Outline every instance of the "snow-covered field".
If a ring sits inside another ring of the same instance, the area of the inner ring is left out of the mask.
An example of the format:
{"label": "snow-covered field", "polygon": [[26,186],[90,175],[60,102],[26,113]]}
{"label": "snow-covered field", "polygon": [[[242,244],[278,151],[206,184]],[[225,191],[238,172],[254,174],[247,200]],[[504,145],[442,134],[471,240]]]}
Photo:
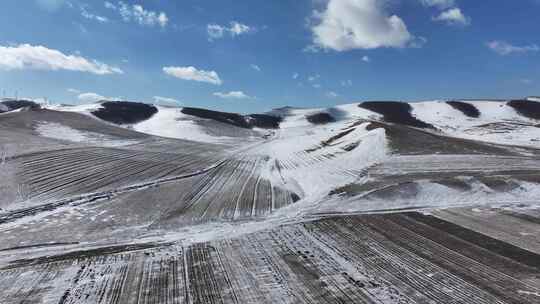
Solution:
{"label": "snow-covered field", "polygon": [[189,140],[208,143],[226,144],[238,141],[238,138],[223,136],[213,136],[207,132],[205,130],[201,125],[197,124],[197,118],[182,113],[180,108],[170,108],[157,106],[159,112],[149,119],[131,126],[135,130],[140,132],[163,137]]}
{"label": "snow-covered field", "polygon": [[[463,102],[473,105],[480,111],[480,117],[472,118],[453,108],[444,101],[430,101],[409,103],[412,107],[412,115],[425,122],[432,124],[440,131],[449,136],[508,145],[519,145],[533,147],[540,147],[540,130],[537,126],[538,122],[520,115],[503,101],[469,100]],[[182,108],[155,106],[159,109],[157,114],[145,121],[132,125],[124,126],[140,132],[164,137],[212,143],[223,143],[228,144],[236,142],[239,138],[227,136],[216,136],[197,121],[205,120],[181,113]],[[323,108],[305,109],[290,108],[280,125],[280,130],[289,130],[293,133],[295,128],[313,126],[306,118],[309,115],[324,112],[334,116],[338,122],[343,122],[361,119],[370,120],[382,120],[382,115],[361,108],[356,104],[346,104],[327,109]],[[81,113],[89,115],[101,106],[98,103],[89,105],[69,106],[48,106],[49,109]],[[537,97],[528,97],[527,100],[538,101]],[[265,135],[264,131],[260,131],[253,136]]]}
{"label": "snow-covered field", "polygon": [[455,137],[502,144],[540,147],[540,129],[537,121],[521,116],[511,107],[504,102],[494,101],[467,101],[467,103],[475,106],[480,112],[480,117],[476,118],[470,118],[450,106],[446,102],[438,101],[430,101],[426,102],[411,103],[413,110],[412,114],[421,120],[432,124],[438,128],[447,135]]}
{"label": "snow-covered field", "polygon": [[[289,189],[302,194],[309,200],[317,200],[323,197],[335,187],[353,182],[360,178],[362,170],[384,159],[388,154],[384,129],[378,129],[369,131],[365,129],[369,123],[365,123],[351,127],[353,120],[342,121],[318,127],[296,123],[286,119],[284,125],[286,126],[276,132],[273,137],[249,152],[264,156],[269,159],[262,175],[271,180],[282,181]],[[341,137],[331,140],[333,136],[345,134]]]}
{"label": "snow-covered field", "polygon": [[540,263],[540,134],[537,120],[525,117],[502,101],[464,101],[478,110],[478,117],[470,117],[443,101],[410,103],[410,115],[434,128],[419,129],[403,123],[386,121],[388,117],[351,104],[319,109],[283,108],[272,112],[283,117],[277,129],[246,128],[236,124],[183,114],[182,109],[156,106],[157,112],[137,123],[116,125],[92,115],[101,105],[49,106],[44,110],[25,109],[0,115],[0,175],[0,303],[444,303],[538,303]]}

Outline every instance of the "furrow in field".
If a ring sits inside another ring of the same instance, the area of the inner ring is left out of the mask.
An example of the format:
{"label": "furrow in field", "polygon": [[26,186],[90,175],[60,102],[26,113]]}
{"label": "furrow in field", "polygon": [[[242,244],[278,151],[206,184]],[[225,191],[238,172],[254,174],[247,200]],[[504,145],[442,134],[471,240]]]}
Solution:
{"label": "furrow in field", "polygon": [[374,231],[359,218],[344,218],[313,223],[317,230],[322,231],[326,242],[334,243],[333,248],[339,248],[339,254],[351,259],[368,273],[374,274],[379,277],[378,281],[388,282],[412,300],[418,302],[432,301],[436,303],[446,303],[474,301],[476,303],[504,303],[503,301],[450,273],[430,262],[400,247],[383,236]]}
{"label": "furrow in field", "polygon": [[219,272],[223,270],[212,259],[212,255],[216,249],[210,245],[202,244],[198,244],[189,247],[185,251],[187,262],[190,291],[193,304],[198,304],[209,303],[213,304],[218,303],[232,303],[228,298],[226,292],[231,290],[231,286],[225,281],[219,277]]}
{"label": "furrow in field", "polygon": [[220,217],[224,219],[231,220],[235,219],[235,215],[238,211],[238,202],[245,188],[245,184],[252,174],[258,174],[260,160],[257,158],[254,159],[250,159],[248,163],[249,165],[244,167],[242,170],[238,170],[239,174],[236,179],[234,187],[230,187],[226,193],[224,194],[222,207],[220,211]]}
{"label": "furrow in field", "polygon": [[[220,192],[220,196],[213,200],[211,204],[203,216],[204,218],[211,219],[226,219],[223,215],[225,209],[235,203],[242,189],[242,185],[246,177],[245,176],[251,172],[256,164],[256,159],[242,158],[240,161],[240,165],[233,171],[231,176]],[[236,206],[232,206],[233,210]]]}
{"label": "furrow in field", "polygon": [[[396,216],[388,215],[381,216],[370,216],[366,221],[370,227],[390,240],[401,247],[443,268],[449,272],[476,286],[482,287],[481,289],[494,295],[508,303],[522,303],[527,297],[517,292],[519,290],[529,290],[540,291],[509,275],[501,272],[494,268],[494,264],[489,266],[481,263],[475,259],[465,256],[460,253],[442,246],[391,221]],[[442,237],[450,237],[442,231],[437,234]],[[473,244],[464,244],[464,246],[473,247]]]}

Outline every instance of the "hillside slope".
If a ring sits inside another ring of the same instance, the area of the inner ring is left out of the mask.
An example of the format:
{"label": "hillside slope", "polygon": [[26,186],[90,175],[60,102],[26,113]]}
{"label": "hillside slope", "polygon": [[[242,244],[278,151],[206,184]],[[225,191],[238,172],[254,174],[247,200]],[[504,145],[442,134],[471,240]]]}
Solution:
{"label": "hillside slope", "polygon": [[534,103],[460,100],[411,103],[383,102],[360,103],[313,109],[283,108],[259,115],[245,115],[197,109],[123,103],[25,108],[0,114],[0,262],[0,303],[459,303],[537,303],[540,292],[540,154]]}

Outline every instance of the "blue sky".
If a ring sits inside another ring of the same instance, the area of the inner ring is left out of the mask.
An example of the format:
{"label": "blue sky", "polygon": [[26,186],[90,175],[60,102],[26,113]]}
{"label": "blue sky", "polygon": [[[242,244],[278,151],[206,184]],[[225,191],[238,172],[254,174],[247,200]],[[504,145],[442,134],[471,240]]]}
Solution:
{"label": "blue sky", "polygon": [[537,17],[540,10],[540,2],[536,0],[507,1],[423,0],[218,0],[141,0],[137,1],[65,0],[3,0],[0,4],[0,87],[12,96],[17,89],[22,97],[47,97],[55,102],[81,104],[101,97],[150,102],[181,103],[185,105],[241,112],[259,112],[286,105],[307,107],[326,106],[364,100],[422,100],[444,98],[521,97],[540,94],[540,40]]}

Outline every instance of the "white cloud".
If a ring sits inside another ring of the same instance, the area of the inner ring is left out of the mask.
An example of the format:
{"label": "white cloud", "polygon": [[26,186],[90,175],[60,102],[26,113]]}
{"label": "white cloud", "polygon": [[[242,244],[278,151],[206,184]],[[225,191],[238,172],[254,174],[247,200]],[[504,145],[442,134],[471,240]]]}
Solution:
{"label": "white cloud", "polygon": [[97,21],[101,23],[106,23],[110,20],[107,18],[102,16],[96,15],[87,11],[86,7],[82,6],[81,5],[80,11],[81,9],[81,14],[84,18]]}
{"label": "white cloud", "polygon": [[90,92],[88,93],[83,93],[78,95],[77,97],[80,102],[90,103],[94,103],[100,101],[116,101],[121,100],[121,98],[115,97],[106,97],[96,93]]}
{"label": "white cloud", "polygon": [[370,57],[366,56],[363,56],[362,59],[362,61],[366,62],[370,62],[371,61]]}
{"label": "white cloud", "polygon": [[298,79],[299,75],[298,73],[294,73],[292,77],[294,79]]}
{"label": "white cloud", "polygon": [[213,40],[222,38],[228,33],[231,37],[235,37],[241,35],[255,32],[257,30],[254,28],[236,21],[232,21],[228,26],[224,26],[217,24],[207,24],[207,31],[209,38],[209,40]]}
{"label": "white cloud", "polygon": [[193,81],[204,82],[213,84],[217,85],[221,85],[223,83],[219,76],[215,71],[211,71],[199,70],[192,66],[187,67],[164,67],[163,69],[164,73],[180,79]]}
{"label": "white cloud", "polygon": [[108,1],[105,1],[104,6],[105,4],[105,7],[109,9],[116,10],[117,8],[118,7],[114,4]]}
{"label": "white cloud", "polygon": [[257,71],[261,71],[261,69],[258,65],[254,64],[251,64],[250,67],[255,70]]}
{"label": "white cloud", "polygon": [[487,43],[487,47],[489,48],[498,54],[503,56],[518,53],[536,52],[540,51],[540,47],[538,45],[534,44],[526,46],[519,46],[511,45],[511,44],[504,41],[499,41],[495,40],[497,41],[492,41]]}
{"label": "white cloud", "polygon": [[226,30],[226,28],[216,24],[211,24],[207,25],[207,32],[209,36],[209,39],[218,39],[223,37]]}
{"label": "white cloud", "polygon": [[78,55],[67,55],[57,50],[47,48],[43,46],[34,46],[27,44],[23,44],[16,46],[0,46],[0,69],[7,70],[23,70],[27,69],[38,70],[53,70],[51,71],[64,70],[86,72],[99,75],[114,74],[123,74],[122,70],[116,67],[113,67],[95,60],[87,59]]}
{"label": "white cloud", "polygon": [[317,80],[321,77],[319,74],[315,74],[317,75],[312,75],[308,77],[308,81],[311,82],[313,82]]}
{"label": "white cloud", "polygon": [[436,7],[440,9],[446,9],[455,5],[455,1],[453,0],[420,0],[420,1],[424,6],[429,7]]}
{"label": "white cloud", "polygon": [[352,81],[350,80],[342,80],[341,82],[341,86],[345,87],[349,87],[352,86]]}
{"label": "white cloud", "polygon": [[145,9],[142,5],[136,4],[131,5],[124,2],[120,0],[117,5],[107,1],[106,0],[105,7],[118,12],[122,18],[124,22],[129,22],[133,21],[143,26],[154,26],[158,25],[163,28],[167,26],[169,19],[165,12],[161,12],[153,11]]}
{"label": "white cloud", "polygon": [[319,53],[321,49],[320,48],[319,46],[312,44],[310,44],[303,48],[302,51],[308,53]]}
{"label": "white cloud", "polygon": [[317,88],[317,89],[321,88],[321,85],[319,84],[313,84],[313,86],[312,84],[313,88]]}
{"label": "white cloud", "polygon": [[408,46],[411,48],[422,48],[427,42],[428,41],[427,38],[421,36],[417,36],[411,41],[410,42]]}
{"label": "white cloud", "polygon": [[234,21],[232,22],[231,22],[229,30],[232,36],[236,36],[251,32],[253,30],[251,27],[241,23]]}
{"label": "white cloud", "polygon": [[318,23],[312,27],[314,46],[324,49],[329,49],[337,51],[345,51],[355,49],[371,49],[383,47],[395,47],[399,48],[406,47],[415,37],[409,33],[406,25],[401,18],[395,15],[389,15],[385,10],[384,5],[386,1],[370,0],[329,0],[326,9],[321,12],[315,11],[314,18]]}
{"label": "white cloud", "polygon": [[75,94],[80,94],[81,92],[81,91],[76,89],[70,88],[69,89],[68,87],[67,92]]}
{"label": "white cloud", "polygon": [[155,103],[175,104],[182,104],[179,100],[172,98],[158,96],[154,96],[153,98]]}
{"label": "white cloud", "polygon": [[339,97],[339,94],[335,93],[337,92],[330,91],[325,93],[326,97],[331,98],[335,98]]}
{"label": "white cloud", "polygon": [[252,98],[244,93],[245,92],[239,91],[232,91],[227,93],[219,92],[213,93],[214,96],[225,99],[247,99]]}
{"label": "white cloud", "polygon": [[459,8],[452,8],[447,10],[440,13],[441,14],[433,18],[433,20],[436,21],[444,22],[450,25],[456,25],[465,26],[470,25],[471,21],[471,19],[470,18],[465,16]]}
{"label": "white cloud", "polygon": [[162,12],[161,12],[158,17],[158,22],[161,27],[165,27],[167,24],[169,20],[166,14]]}

